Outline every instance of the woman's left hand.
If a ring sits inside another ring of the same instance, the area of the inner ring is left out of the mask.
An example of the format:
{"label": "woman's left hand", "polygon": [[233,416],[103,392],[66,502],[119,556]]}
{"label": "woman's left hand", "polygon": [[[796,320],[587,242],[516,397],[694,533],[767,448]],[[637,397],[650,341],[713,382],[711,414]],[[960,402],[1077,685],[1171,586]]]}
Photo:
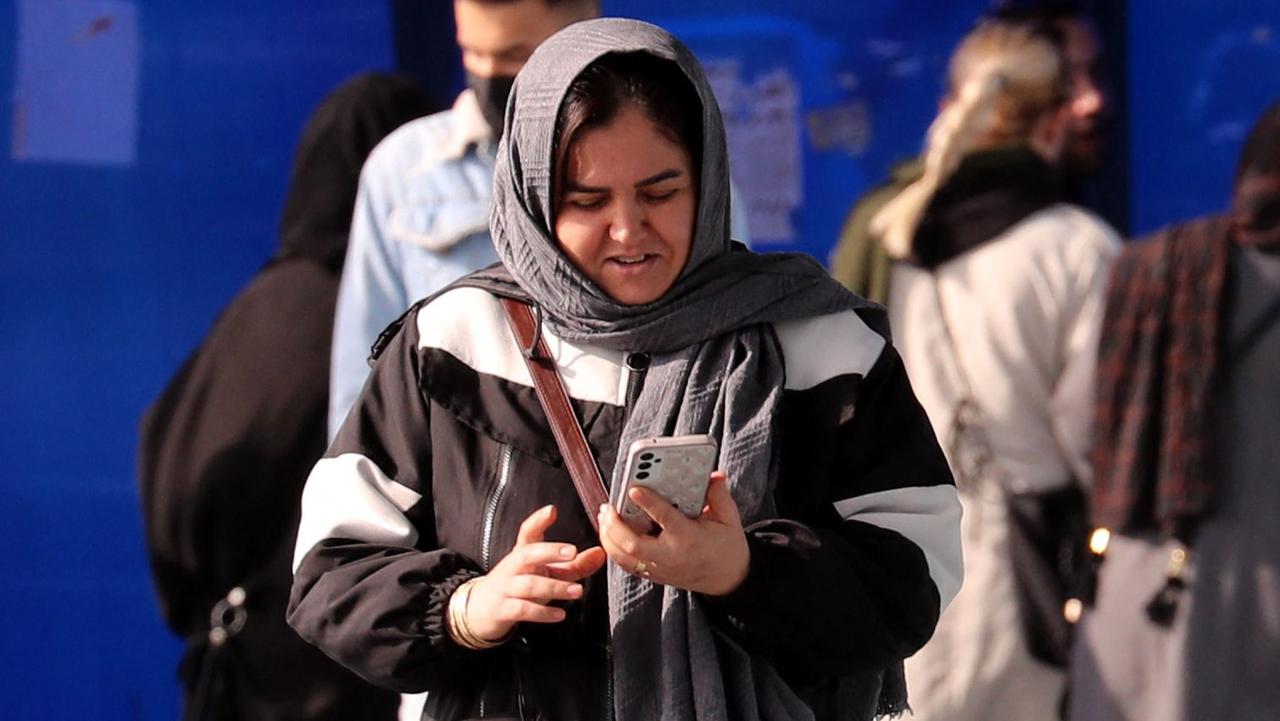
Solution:
{"label": "woman's left hand", "polygon": [[642,535],[630,528],[609,503],[601,506],[599,515],[601,544],[608,556],[623,569],[659,583],[709,595],[725,595],[736,589],[747,576],[750,554],[738,509],[728,489],[725,474],[718,470],[711,474],[706,507],[697,519],[688,518],[670,503],[648,489],[636,487],[629,490],[630,498],[663,529],[658,536]]}

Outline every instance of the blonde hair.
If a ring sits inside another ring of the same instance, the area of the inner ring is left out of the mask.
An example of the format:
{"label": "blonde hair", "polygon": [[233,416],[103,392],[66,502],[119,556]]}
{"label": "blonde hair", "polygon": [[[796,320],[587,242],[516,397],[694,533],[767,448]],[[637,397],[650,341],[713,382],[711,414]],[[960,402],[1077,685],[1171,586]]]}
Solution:
{"label": "blonde hair", "polygon": [[1037,122],[1045,112],[1061,105],[1065,99],[1065,68],[1061,53],[1054,41],[1023,24],[989,21],[970,31],[950,58],[948,102],[929,128],[926,138],[923,176],[892,199],[870,222],[871,233],[880,238],[889,256],[900,259],[910,255],[913,236],[927,206],[939,188],[951,177],[964,157],[976,149],[1029,139]]}

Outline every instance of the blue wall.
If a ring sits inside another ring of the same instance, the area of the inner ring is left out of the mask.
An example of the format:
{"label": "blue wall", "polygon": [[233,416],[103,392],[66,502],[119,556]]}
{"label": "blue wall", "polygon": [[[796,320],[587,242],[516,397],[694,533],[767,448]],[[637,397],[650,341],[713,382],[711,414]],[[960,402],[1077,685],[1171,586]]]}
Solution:
{"label": "blue wall", "polygon": [[159,622],[150,587],[141,536],[133,467],[137,419],[225,303],[272,251],[294,143],[307,115],[328,90],[355,71],[390,67],[390,19],[381,0],[208,0],[196,4],[23,0],[0,5],[0,137],[0,249],[0,400],[0,495],[3,505],[0,616],[6,627],[0,638],[1,717],[12,719],[176,719],[178,700],[173,671],[180,648]]}
{"label": "blue wall", "polygon": [[[0,214],[0,450],[3,509],[0,611],[0,677],[5,719],[174,719],[178,709],[173,670],[180,648],[158,621],[142,548],[133,466],[137,419],[224,304],[271,252],[293,144],[307,114],[328,90],[354,72],[388,67],[392,58],[389,4],[380,0],[210,0],[200,3],[137,3],[126,0],[9,0],[0,3]],[[730,114],[740,131],[776,119],[760,113],[783,85],[797,91],[793,211],[770,217],[790,226],[791,240],[766,239],[770,248],[799,248],[824,258],[849,202],[893,160],[913,153],[934,110],[946,56],[983,2],[936,3],[924,0],[866,3],[683,0],[606,0],[606,11],[667,22],[752,99]],[[1157,0],[1129,0],[1127,30],[1133,215],[1137,231],[1222,206],[1243,128],[1280,89],[1274,2],[1190,0],[1173,7]],[[780,162],[776,155],[733,162],[741,185],[760,182],[740,175],[754,163]]]}
{"label": "blue wall", "polygon": [[1280,4],[1273,0],[1235,0],[1226,3],[1206,0],[1178,3],[1175,12],[1170,3],[1159,0],[1129,0],[1130,23],[1128,33],[1131,193],[1134,233],[1143,233],[1176,220],[1227,208],[1235,165],[1245,134],[1265,107],[1280,96]]}

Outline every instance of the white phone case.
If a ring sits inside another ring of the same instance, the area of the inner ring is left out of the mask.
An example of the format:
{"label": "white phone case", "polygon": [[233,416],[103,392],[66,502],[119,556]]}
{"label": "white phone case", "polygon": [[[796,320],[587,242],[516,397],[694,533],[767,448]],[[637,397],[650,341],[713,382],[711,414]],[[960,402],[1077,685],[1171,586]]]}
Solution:
{"label": "white phone case", "polygon": [[632,486],[646,487],[669,501],[689,518],[697,518],[705,505],[710,473],[714,470],[718,453],[714,439],[707,435],[690,435],[642,439],[634,442],[629,449],[618,504],[619,514],[628,525],[641,534],[653,531],[653,524],[649,516],[628,498],[627,493]]}

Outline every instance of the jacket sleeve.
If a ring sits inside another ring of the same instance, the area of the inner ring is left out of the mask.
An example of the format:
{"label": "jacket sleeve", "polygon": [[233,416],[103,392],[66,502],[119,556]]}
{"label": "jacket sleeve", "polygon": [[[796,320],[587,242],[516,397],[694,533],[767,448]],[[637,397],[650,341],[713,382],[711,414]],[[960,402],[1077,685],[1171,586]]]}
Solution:
{"label": "jacket sleeve", "polygon": [[[785,673],[819,678],[883,668],[914,653],[930,638],[941,611],[959,589],[962,576],[959,529],[961,510],[951,475],[927,417],[914,396],[899,355],[887,342],[870,370],[860,379],[837,379],[816,392],[826,395],[840,421],[826,444],[833,460],[819,478],[779,478],[778,517],[747,528],[751,559],[747,580],[729,596],[706,599],[748,646],[770,658]],[[820,435],[801,418],[783,415],[801,427],[781,430],[783,439]],[[784,486],[809,490],[787,493]],[[799,440],[783,446],[794,450]],[[783,468],[796,468],[784,458]]]}
{"label": "jacket sleeve", "polygon": [[288,622],[301,636],[371,682],[408,693],[451,683],[473,670],[485,652],[467,651],[454,644],[443,627],[448,596],[464,581],[481,574],[477,565],[460,553],[438,546],[434,532],[428,404],[418,387],[419,367],[416,318],[412,316],[386,349],[330,449],[312,470],[303,493]]}
{"label": "jacket sleeve", "polygon": [[370,373],[367,359],[372,345],[381,331],[409,306],[396,245],[388,235],[387,220],[392,199],[375,162],[366,164],[360,180],[334,319],[328,421],[330,441],[334,438]]}

